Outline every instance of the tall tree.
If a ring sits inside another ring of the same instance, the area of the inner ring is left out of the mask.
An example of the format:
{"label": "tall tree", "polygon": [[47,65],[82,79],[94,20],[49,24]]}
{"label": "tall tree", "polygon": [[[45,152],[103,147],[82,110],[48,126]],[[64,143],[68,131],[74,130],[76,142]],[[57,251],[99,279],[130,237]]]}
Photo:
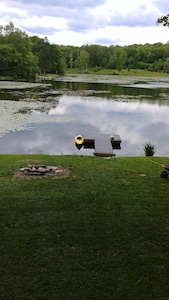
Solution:
{"label": "tall tree", "polygon": [[0,45],[0,70],[1,74],[13,75],[12,74],[16,72],[17,72],[17,65],[19,65],[21,61],[21,57],[13,45],[9,44],[4,44]]}
{"label": "tall tree", "polygon": [[106,46],[102,46],[97,44],[92,44],[94,45],[89,45],[83,46],[83,49],[87,51],[88,52],[90,56],[89,65],[91,67],[105,67],[107,65],[109,58],[109,51],[107,47]]}
{"label": "tall tree", "polygon": [[90,55],[89,54],[87,51],[82,49],[79,54],[78,61],[79,59],[79,66],[81,69],[85,69],[86,73],[88,70],[88,64]]}
{"label": "tall tree", "polygon": [[156,24],[157,22],[157,26],[159,24],[163,24],[161,25],[169,27],[169,14],[165,14],[167,15],[162,15],[161,17],[157,19]]}
{"label": "tall tree", "polygon": [[[11,21],[10,23],[3,27],[1,27],[1,32],[0,36],[1,46],[0,53],[1,51],[1,71],[5,69],[8,74],[15,76],[13,77],[20,77],[20,76],[25,78],[34,77],[38,69],[38,64],[37,57],[33,55],[32,51],[31,50],[31,42],[27,34],[23,31],[18,28],[17,29]],[[3,53],[3,58],[2,56]]]}
{"label": "tall tree", "polygon": [[37,36],[33,36],[35,37],[31,37],[32,44],[32,52],[38,57],[40,73],[46,73],[47,71],[49,60],[49,49],[50,45],[47,39],[47,38],[42,39]]}
{"label": "tall tree", "polygon": [[109,64],[110,68],[114,69],[118,69],[116,70],[120,71],[122,70],[124,65],[126,61],[126,51],[122,48],[124,47],[119,46],[115,46],[114,48],[114,52],[111,56],[109,62]]}
{"label": "tall tree", "polygon": [[64,58],[58,46],[53,44],[51,45],[48,40],[47,38],[42,39],[36,36],[32,37],[31,36],[32,44],[32,52],[38,57],[39,63],[40,73],[58,73],[59,75],[63,75],[65,71],[65,63]]}

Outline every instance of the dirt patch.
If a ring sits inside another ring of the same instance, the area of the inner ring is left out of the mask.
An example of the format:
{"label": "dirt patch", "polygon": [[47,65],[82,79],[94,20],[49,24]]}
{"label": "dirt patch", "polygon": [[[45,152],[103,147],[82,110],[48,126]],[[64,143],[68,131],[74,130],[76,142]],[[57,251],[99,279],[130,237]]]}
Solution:
{"label": "dirt patch", "polygon": [[31,179],[32,178],[39,178],[52,176],[50,177],[54,178],[65,178],[69,176],[70,174],[70,170],[61,166],[57,166],[41,165],[29,165],[26,167],[22,168],[19,170],[15,172],[14,171],[13,177],[23,178],[27,178]]}

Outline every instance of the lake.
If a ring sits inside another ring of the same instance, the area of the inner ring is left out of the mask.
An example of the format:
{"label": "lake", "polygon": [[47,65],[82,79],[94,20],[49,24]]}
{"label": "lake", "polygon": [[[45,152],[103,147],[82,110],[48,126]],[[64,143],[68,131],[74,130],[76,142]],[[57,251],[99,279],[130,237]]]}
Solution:
{"label": "lake", "polygon": [[82,75],[69,75],[49,81],[41,81],[38,83],[14,82],[0,81],[0,153],[21,153],[34,154],[38,153],[62,155],[68,154],[93,155],[93,149],[82,149],[79,151],[75,146],[74,139],[76,135],[81,134],[87,138],[89,134],[94,136],[98,134],[116,134],[120,135],[122,141],[121,150],[114,150],[115,156],[144,156],[143,146],[148,141],[156,146],[156,156],[169,156],[169,150],[169,77],[147,78],[122,76]]}

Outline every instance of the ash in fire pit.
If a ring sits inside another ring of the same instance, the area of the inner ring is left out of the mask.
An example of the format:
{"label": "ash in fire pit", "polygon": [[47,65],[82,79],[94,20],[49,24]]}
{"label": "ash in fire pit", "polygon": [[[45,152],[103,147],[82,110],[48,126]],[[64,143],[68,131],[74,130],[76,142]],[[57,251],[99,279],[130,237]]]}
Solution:
{"label": "ash in fire pit", "polygon": [[53,175],[58,177],[59,176],[63,176],[65,177],[69,175],[69,170],[58,166],[54,166],[38,165],[30,165],[26,167],[20,169],[20,171],[15,173],[14,175],[17,176],[36,176],[34,177],[40,176]]}

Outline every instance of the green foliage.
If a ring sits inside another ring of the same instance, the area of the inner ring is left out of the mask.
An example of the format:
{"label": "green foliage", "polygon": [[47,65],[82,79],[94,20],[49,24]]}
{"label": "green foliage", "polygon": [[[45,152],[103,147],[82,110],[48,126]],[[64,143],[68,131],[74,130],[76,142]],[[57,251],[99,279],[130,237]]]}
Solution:
{"label": "green foliage", "polygon": [[16,49],[12,44],[3,44],[1,45],[0,46],[0,71],[1,75],[4,74],[12,75],[12,72],[14,72],[16,68],[16,64],[17,66],[20,62],[20,55]]}
{"label": "green foliage", "polygon": [[80,58],[80,53],[82,50],[88,52],[89,58],[87,61],[87,72],[90,69],[94,69],[95,67],[105,69],[115,69],[119,72],[125,69],[129,70],[134,69],[147,70],[153,72],[169,72],[168,62],[169,44],[156,43],[152,45],[150,44],[140,45],[120,46],[109,46],[109,47],[98,45],[88,45],[80,47],[81,48],[70,46],[59,46],[62,52],[66,62],[66,66],[70,68],[70,65],[73,72],[73,68],[82,68],[86,70],[85,63],[82,63],[83,59],[83,54]]}
{"label": "green foliage", "polygon": [[[89,72],[89,69],[95,69],[95,72],[101,72],[102,69],[111,69],[120,72],[123,70],[128,70],[137,69],[154,72],[169,72],[169,63],[168,59],[169,47],[169,43],[164,44],[160,43],[140,45],[135,44],[127,46],[110,45],[109,47],[95,44],[91,45],[84,45],[79,47],[50,44],[47,38],[40,38],[37,36],[30,37],[23,31],[15,27],[13,23],[11,22],[5,26],[0,26],[0,76],[6,75],[26,78],[35,77],[35,73],[51,73],[61,75],[65,75],[65,68],[70,68],[72,71],[77,68],[81,71]],[[168,14],[157,19],[157,24],[162,24],[165,26],[169,26],[169,16]]]}
{"label": "green foliage", "polygon": [[167,27],[165,26],[169,27],[169,14],[165,14],[167,15],[162,15],[161,17],[157,19],[156,23],[158,24],[156,25],[161,24],[165,27]]}
{"label": "green foliage", "polygon": [[52,73],[62,75],[64,74],[66,65],[65,66],[65,61],[61,51],[57,45],[52,45],[49,43],[47,38],[41,39],[37,37],[33,37],[31,38],[32,42],[32,51],[38,58],[39,63],[40,73]]}
{"label": "green foliage", "polygon": [[145,156],[153,156],[155,154],[156,150],[155,149],[155,145],[150,143],[151,142],[146,142],[143,148],[144,152],[145,152]]}
{"label": "green foliage", "polygon": [[0,75],[13,75],[14,78],[30,78],[34,77],[38,69],[38,62],[37,57],[32,54],[31,49],[31,43],[26,33],[17,28],[16,29],[14,25],[11,21],[9,24],[1,28],[1,33],[2,33],[1,37],[0,56]]}
{"label": "green foliage", "polygon": [[92,45],[86,45],[82,47],[82,48],[88,52],[90,57],[89,62],[89,67],[93,68],[91,67],[99,66],[103,68],[103,67],[107,66],[109,59],[109,51],[110,51],[108,47],[100,45],[94,44]]}
{"label": "green foliage", "polygon": [[102,70],[102,67],[100,66],[95,66],[93,69],[94,72],[97,72]]}
{"label": "green foliage", "polygon": [[87,51],[82,49],[79,54],[78,60],[79,68],[86,71],[87,73],[88,69],[89,55],[89,53]]}
{"label": "green foliage", "polygon": [[126,56],[127,58],[126,52],[123,48],[119,46],[115,46],[114,49],[113,53],[110,57],[109,62],[108,64],[109,68],[116,69],[119,71],[121,71],[123,68],[126,62]]}
{"label": "green foliage", "polygon": [[65,61],[60,49],[56,45],[52,45],[48,42],[47,38],[41,39],[38,37],[33,37],[29,38],[27,34],[14,26],[15,25],[11,22],[2,28],[1,26],[1,33],[0,40],[1,44],[0,51],[0,75],[12,75],[16,78],[31,78],[35,77],[35,74],[39,72],[46,72],[55,73],[63,75],[65,68]]}

